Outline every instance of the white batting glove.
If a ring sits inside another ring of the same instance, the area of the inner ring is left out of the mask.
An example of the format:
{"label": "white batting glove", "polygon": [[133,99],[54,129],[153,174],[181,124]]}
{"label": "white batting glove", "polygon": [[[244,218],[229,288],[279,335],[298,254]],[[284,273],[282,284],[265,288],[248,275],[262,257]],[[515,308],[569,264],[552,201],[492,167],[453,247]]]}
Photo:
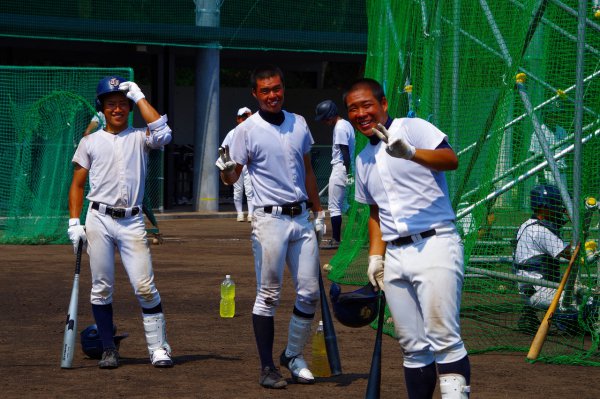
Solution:
{"label": "white batting glove", "polygon": [[136,103],[145,97],[138,85],[135,83],[130,81],[126,81],[119,85],[119,90],[124,91],[127,97],[132,100]]}
{"label": "white batting glove", "polygon": [[222,171],[227,173],[232,171],[236,168],[236,163],[231,158],[229,152],[229,145],[224,147],[219,147],[219,157],[215,163],[218,168]]}
{"label": "white batting glove", "polygon": [[352,174],[348,174],[346,178],[346,186],[352,186],[354,183],[354,178]]}
{"label": "white batting glove", "polygon": [[399,137],[392,137],[391,139],[389,133],[383,124],[378,124],[378,126],[372,130],[383,142],[387,144],[386,152],[392,157],[401,158],[409,160],[413,158],[416,151],[415,147],[411,145],[403,139]]}
{"label": "white batting glove", "polygon": [[318,243],[321,243],[323,237],[326,232],[325,217],[325,212],[323,211],[319,211],[315,216],[313,221],[314,227],[317,237]]}
{"label": "white batting glove", "polygon": [[85,227],[80,224],[79,218],[69,218],[69,225],[67,233],[71,242],[73,243],[74,249],[74,253],[76,254],[78,249],[79,241],[82,240],[84,246],[83,250],[86,246],[87,240],[86,232],[85,231]]}
{"label": "white batting glove", "polygon": [[384,290],[383,275],[384,277],[384,261],[382,255],[369,255],[369,261],[368,268],[367,272],[369,280],[374,287],[378,287],[382,290]]}

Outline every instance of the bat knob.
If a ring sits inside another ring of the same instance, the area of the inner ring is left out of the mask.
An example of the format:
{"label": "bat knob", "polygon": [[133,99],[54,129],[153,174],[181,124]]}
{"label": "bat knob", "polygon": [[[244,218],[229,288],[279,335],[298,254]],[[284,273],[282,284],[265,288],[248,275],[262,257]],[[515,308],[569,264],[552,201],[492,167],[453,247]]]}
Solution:
{"label": "bat knob", "polygon": [[597,200],[593,197],[587,197],[585,201],[585,205],[587,209],[592,209],[597,207],[598,205]]}

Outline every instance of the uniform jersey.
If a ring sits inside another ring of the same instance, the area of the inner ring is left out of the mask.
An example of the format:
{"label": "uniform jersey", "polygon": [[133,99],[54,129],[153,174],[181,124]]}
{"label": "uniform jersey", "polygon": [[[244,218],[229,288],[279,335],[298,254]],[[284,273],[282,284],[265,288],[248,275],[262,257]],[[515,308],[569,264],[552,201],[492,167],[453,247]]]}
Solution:
{"label": "uniform jersey", "polygon": [[144,186],[147,170],[148,156],[150,148],[161,148],[166,142],[150,147],[147,143],[146,128],[140,129],[130,127],[116,135],[102,130],[82,138],[73,157],[72,162],[76,163],[89,171],[89,181],[90,189],[86,198],[90,201],[102,203],[109,206],[126,207],[141,206],[144,196]]}
{"label": "uniform jersey", "polygon": [[545,226],[537,219],[531,218],[523,223],[520,227],[517,234],[517,243],[515,251],[515,263],[521,264],[534,257],[542,255],[548,255],[555,259],[568,245],[558,236]]}
{"label": "uniform jersey", "polygon": [[353,161],[353,157],[355,145],[355,136],[354,129],[351,124],[347,120],[340,118],[336,123],[333,130],[332,158],[331,163],[333,165],[344,162],[341,150],[340,149],[340,145],[344,145],[348,146],[350,157]]}
{"label": "uniform jersey", "polygon": [[299,115],[283,111],[285,118],[280,126],[270,124],[261,117],[259,113],[253,114],[241,124],[236,127],[234,137],[230,145],[230,156],[236,163],[247,166],[254,192],[253,205],[259,207],[306,201],[308,197],[305,185],[304,155],[308,153],[314,141],[304,118]]}
{"label": "uniform jersey", "polygon": [[[412,161],[388,156],[385,143],[381,142],[376,145],[367,145],[356,158],[355,198],[359,202],[379,205],[380,225],[384,241],[391,241],[401,236],[407,236],[443,226],[454,221],[455,217],[449,198],[445,174],[428,169]],[[391,137],[399,136],[418,149],[435,149],[443,141],[447,139],[446,135],[429,122],[418,118],[402,118],[394,120],[388,130]]]}

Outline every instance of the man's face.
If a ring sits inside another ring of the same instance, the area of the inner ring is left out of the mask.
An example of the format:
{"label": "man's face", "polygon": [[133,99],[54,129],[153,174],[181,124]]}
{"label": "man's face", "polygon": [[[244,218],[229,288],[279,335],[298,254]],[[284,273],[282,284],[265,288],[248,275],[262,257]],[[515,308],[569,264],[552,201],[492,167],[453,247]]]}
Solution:
{"label": "man's face", "polygon": [[368,86],[360,86],[346,95],[346,105],[350,122],[354,125],[354,127],[367,137],[373,135],[372,128],[376,127],[378,123],[384,124],[387,120],[388,116],[387,112],[388,106],[385,96],[380,103],[376,98]]}
{"label": "man's face", "polygon": [[281,111],[283,105],[284,95],[284,87],[282,82],[280,76],[276,75],[271,77],[263,79],[257,79],[256,86],[252,91],[253,96],[257,99],[258,103],[260,109],[271,113],[277,113]]}
{"label": "man's face", "polygon": [[107,129],[111,132],[119,132],[128,127],[128,117],[131,110],[130,107],[130,102],[124,93],[118,92],[107,94],[103,99],[103,112],[106,118]]}

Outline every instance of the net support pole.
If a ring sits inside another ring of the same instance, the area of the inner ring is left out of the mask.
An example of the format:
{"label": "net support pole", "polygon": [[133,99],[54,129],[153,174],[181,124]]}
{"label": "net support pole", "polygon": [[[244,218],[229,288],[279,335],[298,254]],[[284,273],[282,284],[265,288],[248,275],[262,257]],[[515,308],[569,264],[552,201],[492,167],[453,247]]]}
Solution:
{"label": "net support pole", "polygon": [[[574,124],[574,132],[575,136],[574,143],[573,185],[575,209],[573,209],[573,216],[572,221],[573,227],[573,246],[580,244],[581,239],[580,235],[581,227],[580,213],[581,195],[582,142],[583,100],[585,88],[583,84],[584,75],[585,39],[586,17],[587,0],[579,0],[578,7],[577,42],[576,73],[575,105]],[[575,284],[578,274],[578,268],[579,262],[574,262],[573,268],[565,285],[564,304],[569,305],[573,298],[573,293]]]}

